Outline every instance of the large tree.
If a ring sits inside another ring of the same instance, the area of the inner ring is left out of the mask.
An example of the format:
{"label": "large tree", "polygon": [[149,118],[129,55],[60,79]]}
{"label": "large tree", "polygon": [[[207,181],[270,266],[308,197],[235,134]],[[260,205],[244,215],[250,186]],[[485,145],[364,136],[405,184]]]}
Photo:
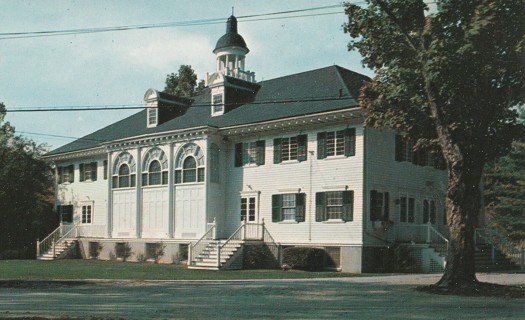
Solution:
{"label": "large tree", "polygon": [[191,65],[181,65],[177,73],[172,73],[167,75],[165,83],[165,87],[164,92],[177,96],[189,98],[200,94],[204,88],[204,81],[202,80],[197,83],[197,76],[194,71],[191,67]]}
{"label": "large tree", "polygon": [[0,258],[25,258],[34,257],[36,238],[46,236],[57,224],[57,216],[53,212],[52,171],[48,164],[40,158],[45,149],[31,140],[15,135],[15,129],[8,122],[4,122],[6,111],[4,105],[0,102]]}
{"label": "large tree", "polygon": [[369,85],[361,90],[360,103],[366,110],[366,126],[386,127],[401,131],[417,141],[415,148],[432,148],[443,155],[448,169],[448,186],[446,192],[447,221],[450,232],[448,256],[445,273],[436,286],[448,288],[470,287],[476,284],[473,234],[481,207],[481,179],[485,163],[505,153],[516,135],[516,113],[513,108],[524,101],[525,75],[524,69],[525,37],[525,0],[439,0],[436,12],[429,12],[423,0],[367,0],[365,6],[345,4],[348,21],[343,28],[352,38],[348,47],[361,53],[363,64],[374,70],[376,74]]}

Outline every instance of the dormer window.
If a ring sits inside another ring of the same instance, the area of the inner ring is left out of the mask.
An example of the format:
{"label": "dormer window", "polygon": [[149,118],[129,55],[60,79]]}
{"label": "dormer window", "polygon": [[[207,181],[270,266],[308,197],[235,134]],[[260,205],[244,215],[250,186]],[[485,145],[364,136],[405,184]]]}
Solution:
{"label": "dormer window", "polygon": [[156,108],[148,108],[147,110],[148,120],[147,124],[148,128],[152,127],[156,127],[158,123],[158,109]]}
{"label": "dormer window", "polygon": [[223,94],[221,93],[217,94],[213,94],[212,97],[212,116],[215,116],[224,114],[224,107]]}

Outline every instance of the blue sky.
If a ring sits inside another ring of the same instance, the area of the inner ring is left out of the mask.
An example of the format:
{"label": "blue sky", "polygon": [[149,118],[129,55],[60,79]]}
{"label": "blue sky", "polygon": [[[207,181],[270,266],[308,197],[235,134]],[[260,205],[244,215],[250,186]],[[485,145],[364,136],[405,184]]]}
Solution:
{"label": "blue sky", "polygon": [[[244,1],[225,0],[217,1],[100,1],[62,1],[52,0],[30,1],[3,1],[0,16],[2,23],[2,33],[134,25],[220,18],[225,20],[218,24],[46,37],[18,39],[0,39],[0,100],[9,109],[70,106],[135,105],[143,102],[143,96],[148,88],[163,89],[166,74],[177,71],[181,64],[190,64],[195,70],[199,79],[204,79],[207,72],[213,72],[215,68],[215,57],[212,51],[218,38],[225,33],[225,21],[235,6],[235,16],[241,16],[340,4],[332,0]],[[304,14],[326,13],[340,11],[340,14],[258,21],[239,21],[239,32],[245,39],[250,51],[246,59],[246,69],[256,72],[256,80],[260,81],[336,64],[372,76],[370,71],[362,67],[359,54],[346,51],[349,36],[343,33],[342,26],[346,19],[342,8],[319,10]],[[41,143],[47,143],[53,149],[74,140],[69,138],[53,138],[48,135],[81,137],[138,111],[117,110],[115,111],[8,113],[6,120],[16,127],[17,132]]]}

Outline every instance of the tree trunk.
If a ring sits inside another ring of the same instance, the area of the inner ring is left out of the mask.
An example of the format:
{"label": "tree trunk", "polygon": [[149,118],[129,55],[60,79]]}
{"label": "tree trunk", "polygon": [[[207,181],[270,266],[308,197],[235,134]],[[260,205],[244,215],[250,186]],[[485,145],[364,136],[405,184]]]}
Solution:
{"label": "tree trunk", "polygon": [[456,162],[449,166],[447,198],[447,223],[450,231],[448,254],[446,268],[443,276],[437,285],[443,287],[465,287],[474,285],[478,282],[475,273],[475,254],[474,235],[481,204],[481,190],[480,186],[483,164],[481,159],[477,159],[473,161],[464,161]]}

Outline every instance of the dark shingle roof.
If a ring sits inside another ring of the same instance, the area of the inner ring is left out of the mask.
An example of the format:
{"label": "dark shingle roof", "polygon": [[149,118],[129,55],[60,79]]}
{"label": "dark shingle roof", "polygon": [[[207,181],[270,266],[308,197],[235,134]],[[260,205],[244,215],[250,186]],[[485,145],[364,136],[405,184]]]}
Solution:
{"label": "dark shingle roof", "polygon": [[357,97],[359,90],[364,83],[370,80],[368,77],[337,66],[331,66],[324,68],[300,73],[265,81],[257,83],[261,86],[256,95],[253,102],[245,104],[220,116],[212,117],[210,113],[210,92],[207,87],[200,96],[194,97],[194,101],[185,113],[154,128],[147,128],[146,121],[146,109],[52,151],[47,154],[48,156],[98,147],[102,143],[147,134],[166,132],[206,126],[221,128],[267,121],[348,108],[357,106]]}

